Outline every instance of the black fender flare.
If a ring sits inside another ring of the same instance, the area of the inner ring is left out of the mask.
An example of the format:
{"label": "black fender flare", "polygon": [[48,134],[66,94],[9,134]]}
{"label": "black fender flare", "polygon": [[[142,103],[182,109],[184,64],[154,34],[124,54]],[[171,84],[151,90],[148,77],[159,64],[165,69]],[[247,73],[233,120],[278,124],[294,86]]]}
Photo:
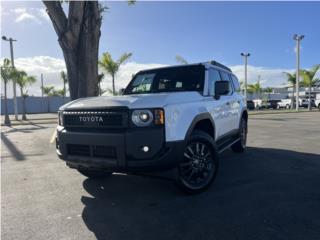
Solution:
{"label": "black fender flare", "polygon": [[[189,138],[197,123],[202,120],[210,120],[211,123],[213,127],[214,131],[214,137],[215,135],[215,123],[210,113],[206,112],[207,113],[201,113],[195,116],[190,125],[186,133],[184,140],[186,142],[188,138]],[[214,141],[216,140],[214,139],[213,139]]]}

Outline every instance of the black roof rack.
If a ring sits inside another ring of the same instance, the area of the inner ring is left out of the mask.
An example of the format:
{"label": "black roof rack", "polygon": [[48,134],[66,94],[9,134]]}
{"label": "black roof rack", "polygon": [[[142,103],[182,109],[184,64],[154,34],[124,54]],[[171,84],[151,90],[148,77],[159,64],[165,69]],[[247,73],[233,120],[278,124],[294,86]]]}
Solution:
{"label": "black roof rack", "polygon": [[226,70],[232,72],[232,70],[226,66],[216,61],[212,60],[213,61],[209,61],[210,64],[221,68]]}

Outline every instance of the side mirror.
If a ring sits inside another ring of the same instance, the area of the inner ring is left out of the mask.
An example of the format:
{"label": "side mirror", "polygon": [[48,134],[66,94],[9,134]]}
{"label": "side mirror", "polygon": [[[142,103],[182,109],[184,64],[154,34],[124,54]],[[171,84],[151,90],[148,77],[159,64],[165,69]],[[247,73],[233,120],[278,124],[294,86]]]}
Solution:
{"label": "side mirror", "polygon": [[125,88],[120,88],[119,91],[119,95],[123,95],[123,94],[125,90]]}
{"label": "side mirror", "polygon": [[220,97],[220,96],[224,95],[228,95],[229,93],[230,86],[230,82],[228,81],[216,81],[215,84],[215,99],[219,99]]}

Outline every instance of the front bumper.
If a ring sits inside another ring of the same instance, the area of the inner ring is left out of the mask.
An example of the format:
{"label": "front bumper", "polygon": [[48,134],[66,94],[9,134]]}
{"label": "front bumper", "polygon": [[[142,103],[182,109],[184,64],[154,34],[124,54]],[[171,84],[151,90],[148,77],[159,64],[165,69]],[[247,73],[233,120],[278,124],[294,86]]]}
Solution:
{"label": "front bumper", "polygon": [[[57,153],[60,159],[66,161],[67,165],[72,168],[81,168],[104,169],[111,171],[124,172],[132,172],[153,171],[169,169],[175,167],[180,161],[183,155],[184,145],[184,141],[169,142],[165,142],[164,128],[134,129],[130,129],[120,132],[95,132],[69,131],[59,125],[57,129],[56,147]],[[142,146],[149,146],[149,152],[142,152]],[[78,147],[78,151],[72,151],[74,147]],[[107,153],[106,156],[100,153]]]}

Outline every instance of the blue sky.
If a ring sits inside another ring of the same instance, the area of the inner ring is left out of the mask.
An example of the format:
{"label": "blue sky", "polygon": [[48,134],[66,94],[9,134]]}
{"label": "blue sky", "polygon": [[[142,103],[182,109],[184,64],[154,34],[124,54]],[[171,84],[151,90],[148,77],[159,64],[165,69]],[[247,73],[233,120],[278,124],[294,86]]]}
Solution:
{"label": "blue sky", "polygon": [[[320,33],[319,29],[320,17],[320,2],[200,2],[138,2],[133,6],[128,6],[126,2],[104,2],[110,9],[104,13],[100,46],[100,52],[109,51],[116,57],[125,52],[133,52],[131,61],[140,64],[175,64],[175,55],[179,54],[190,62],[199,62],[214,59],[230,66],[241,66],[243,60],[240,56],[240,51],[249,52],[253,55],[249,58],[249,64],[263,75],[263,70],[278,69],[279,74],[282,69],[294,69],[295,65],[294,41],[291,36],[295,33],[300,33],[306,36],[302,42],[301,61],[302,67],[308,68],[315,64],[320,62]],[[62,59],[62,54],[57,41],[57,37],[50,22],[45,15],[43,2],[10,2],[2,1],[1,33],[15,37],[18,41],[15,45],[15,58],[29,58],[39,56],[46,56],[57,59]],[[1,41],[1,57],[9,56],[8,43]],[[272,75],[264,76],[271,85],[279,81],[270,79]],[[256,77],[257,73],[252,75],[252,82]]]}

